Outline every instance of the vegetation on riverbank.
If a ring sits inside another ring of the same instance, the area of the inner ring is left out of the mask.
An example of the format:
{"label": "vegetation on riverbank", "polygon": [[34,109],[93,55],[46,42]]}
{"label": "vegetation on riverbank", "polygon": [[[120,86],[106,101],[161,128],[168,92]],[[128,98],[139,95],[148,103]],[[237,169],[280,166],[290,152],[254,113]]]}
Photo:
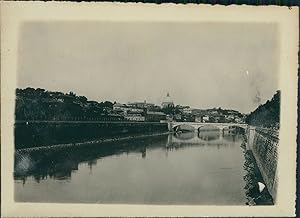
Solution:
{"label": "vegetation on riverbank", "polygon": [[270,128],[279,129],[280,115],[280,91],[278,90],[274,95],[271,100],[269,100],[264,104],[260,105],[257,109],[250,113],[246,118],[246,123],[250,125]]}
{"label": "vegetation on riverbank", "polygon": [[113,103],[109,101],[100,102],[94,101],[90,101],[84,96],[78,96],[72,92],[67,93],[46,91],[45,89],[37,88],[38,89],[30,88],[24,89],[16,89],[16,103],[15,114],[16,120],[74,120],[78,119],[83,120],[90,120],[101,117],[106,117],[113,107]]}

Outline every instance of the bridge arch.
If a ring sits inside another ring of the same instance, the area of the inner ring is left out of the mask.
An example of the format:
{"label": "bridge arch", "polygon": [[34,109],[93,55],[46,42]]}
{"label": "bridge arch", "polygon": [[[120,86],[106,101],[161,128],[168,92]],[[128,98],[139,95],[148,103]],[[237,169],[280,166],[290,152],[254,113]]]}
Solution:
{"label": "bridge arch", "polygon": [[202,128],[203,131],[206,127],[208,131],[209,130],[221,130],[224,128],[220,127],[217,123],[215,124],[210,124],[198,126],[197,130],[199,131],[197,132],[200,132]]}
{"label": "bridge arch", "polygon": [[182,123],[181,124],[177,124],[173,126],[172,127],[173,131],[177,132],[178,131],[179,131],[181,127],[187,127],[187,130],[191,131],[195,131],[196,129],[193,125]]}
{"label": "bridge arch", "polygon": [[169,130],[177,131],[180,126],[190,127],[190,131],[195,130],[193,131],[198,130],[198,132],[204,127],[213,127],[213,129],[218,129],[221,131],[225,129],[236,128],[239,130],[242,129],[245,133],[248,128],[248,126],[247,124],[229,123],[206,123],[188,122],[171,122],[170,128]]}

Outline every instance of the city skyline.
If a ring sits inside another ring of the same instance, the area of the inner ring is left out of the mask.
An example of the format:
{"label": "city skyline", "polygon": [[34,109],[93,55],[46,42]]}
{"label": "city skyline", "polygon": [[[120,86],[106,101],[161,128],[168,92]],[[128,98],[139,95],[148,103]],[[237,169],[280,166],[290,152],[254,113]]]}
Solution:
{"label": "city skyline", "polygon": [[272,97],[278,88],[278,41],[277,26],[273,24],[213,23],[196,23],[192,24],[168,23],[142,23],[68,22],[51,23],[43,22],[29,23],[22,24],[19,41],[18,72],[18,87],[22,88],[31,87],[40,87],[50,90],[56,90],[64,92],[72,91],[79,95],[83,95],[92,100],[99,101],[107,100],[125,103],[135,101],[146,101],[159,105],[169,91],[175,104],[186,105],[196,108],[212,108],[217,107],[234,109],[247,114]]}
{"label": "city skyline", "polygon": [[[212,107],[208,108],[194,107],[191,105],[184,105],[173,101],[172,96],[168,91],[166,95],[168,95],[169,94],[171,98],[173,103],[174,103],[174,107],[180,106],[183,107],[189,107],[190,109],[203,110],[217,109],[220,108],[223,110],[232,110],[240,112],[243,114],[248,114],[253,111],[251,111],[248,113],[244,113],[240,111],[235,108],[226,108],[219,106]],[[123,104],[125,105],[137,103],[143,103],[154,104],[154,106],[158,106],[162,107],[163,101],[157,104],[153,102],[145,101],[147,100],[140,101],[134,100],[126,102],[119,102],[112,100],[107,99],[103,99],[96,102],[103,102],[108,101],[114,104],[115,103]],[[65,93],[58,90],[47,90],[42,87],[27,87],[25,88],[17,88],[20,89],[32,88],[37,89],[44,89],[45,91],[52,92],[60,92],[64,94],[68,94],[72,93],[76,95],[77,96],[81,96],[88,97],[72,91],[66,92]],[[91,99],[87,98],[87,101],[96,101],[95,99]],[[262,104],[266,103],[267,102],[262,102]],[[266,100],[266,101],[271,99],[272,98]],[[166,97],[165,95],[164,97]]]}

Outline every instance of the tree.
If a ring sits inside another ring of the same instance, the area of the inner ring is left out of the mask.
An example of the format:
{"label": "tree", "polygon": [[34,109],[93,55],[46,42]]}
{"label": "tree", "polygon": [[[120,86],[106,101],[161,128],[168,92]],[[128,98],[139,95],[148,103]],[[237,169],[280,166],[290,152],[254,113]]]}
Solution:
{"label": "tree", "polygon": [[78,98],[80,102],[84,103],[84,105],[87,101],[87,98],[84,96],[79,96]]}
{"label": "tree", "polygon": [[259,105],[256,110],[247,115],[246,119],[246,123],[250,124],[250,125],[266,127],[275,127],[279,125],[280,117],[280,91],[277,91],[275,95],[273,96],[271,100],[266,101],[266,103],[262,105]]}
{"label": "tree", "polygon": [[77,97],[76,96],[76,94],[71,91],[69,92],[69,96]]}
{"label": "tree", "polygon": [[174,115],[175,114],[175,110],[174,106],[168,106],[164,108],[162,108],[162,112],[163,112],[168,115]]}
{"label": "tree", "polygon": [[104,107],[111,108],[112,110],[113,106],[113,103],[109,101],[105,101],[103,104]]}

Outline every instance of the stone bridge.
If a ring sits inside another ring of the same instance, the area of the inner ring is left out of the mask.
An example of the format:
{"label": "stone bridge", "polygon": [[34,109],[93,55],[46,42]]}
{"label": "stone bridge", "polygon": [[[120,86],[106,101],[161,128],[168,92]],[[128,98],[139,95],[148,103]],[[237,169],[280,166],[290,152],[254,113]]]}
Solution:
{"label": "stone bridge", "polygon": [[234,141],[236,136],[234,135],[230,135],[224,136],[224,134],[219,134],[217,133],[214,138],[209,138],[201,137],[201,135],[197,134],[193,133],[195,132],[192,132],[188,133],[184,133],[184,135],[187,134],[191,134],[190,137],[182,137],[180,133],[170,134],[169,133],[168,138],[167,147],[171,147],[174,145],[183,144],[187,144],[194,145],[192,144],[199,145],[199,144],[206,145],[215,145],[224,144],[228,143],[228,144],[232,143],[232,139]]}
{"label": "stone bridge", "polygon": [[238,127],[244,129],[246,132],[248,125],[249,124],[231,123],[210,123],[192,122],[170,122],[169,121],[168,126],[169,131],[177,131],[179,126],[184,126],[182,125],[193,127],[196,132],[196,130],[198,131],[203,127],[215,127],[222,131],[225,129],[229,129],[231,127]]}

